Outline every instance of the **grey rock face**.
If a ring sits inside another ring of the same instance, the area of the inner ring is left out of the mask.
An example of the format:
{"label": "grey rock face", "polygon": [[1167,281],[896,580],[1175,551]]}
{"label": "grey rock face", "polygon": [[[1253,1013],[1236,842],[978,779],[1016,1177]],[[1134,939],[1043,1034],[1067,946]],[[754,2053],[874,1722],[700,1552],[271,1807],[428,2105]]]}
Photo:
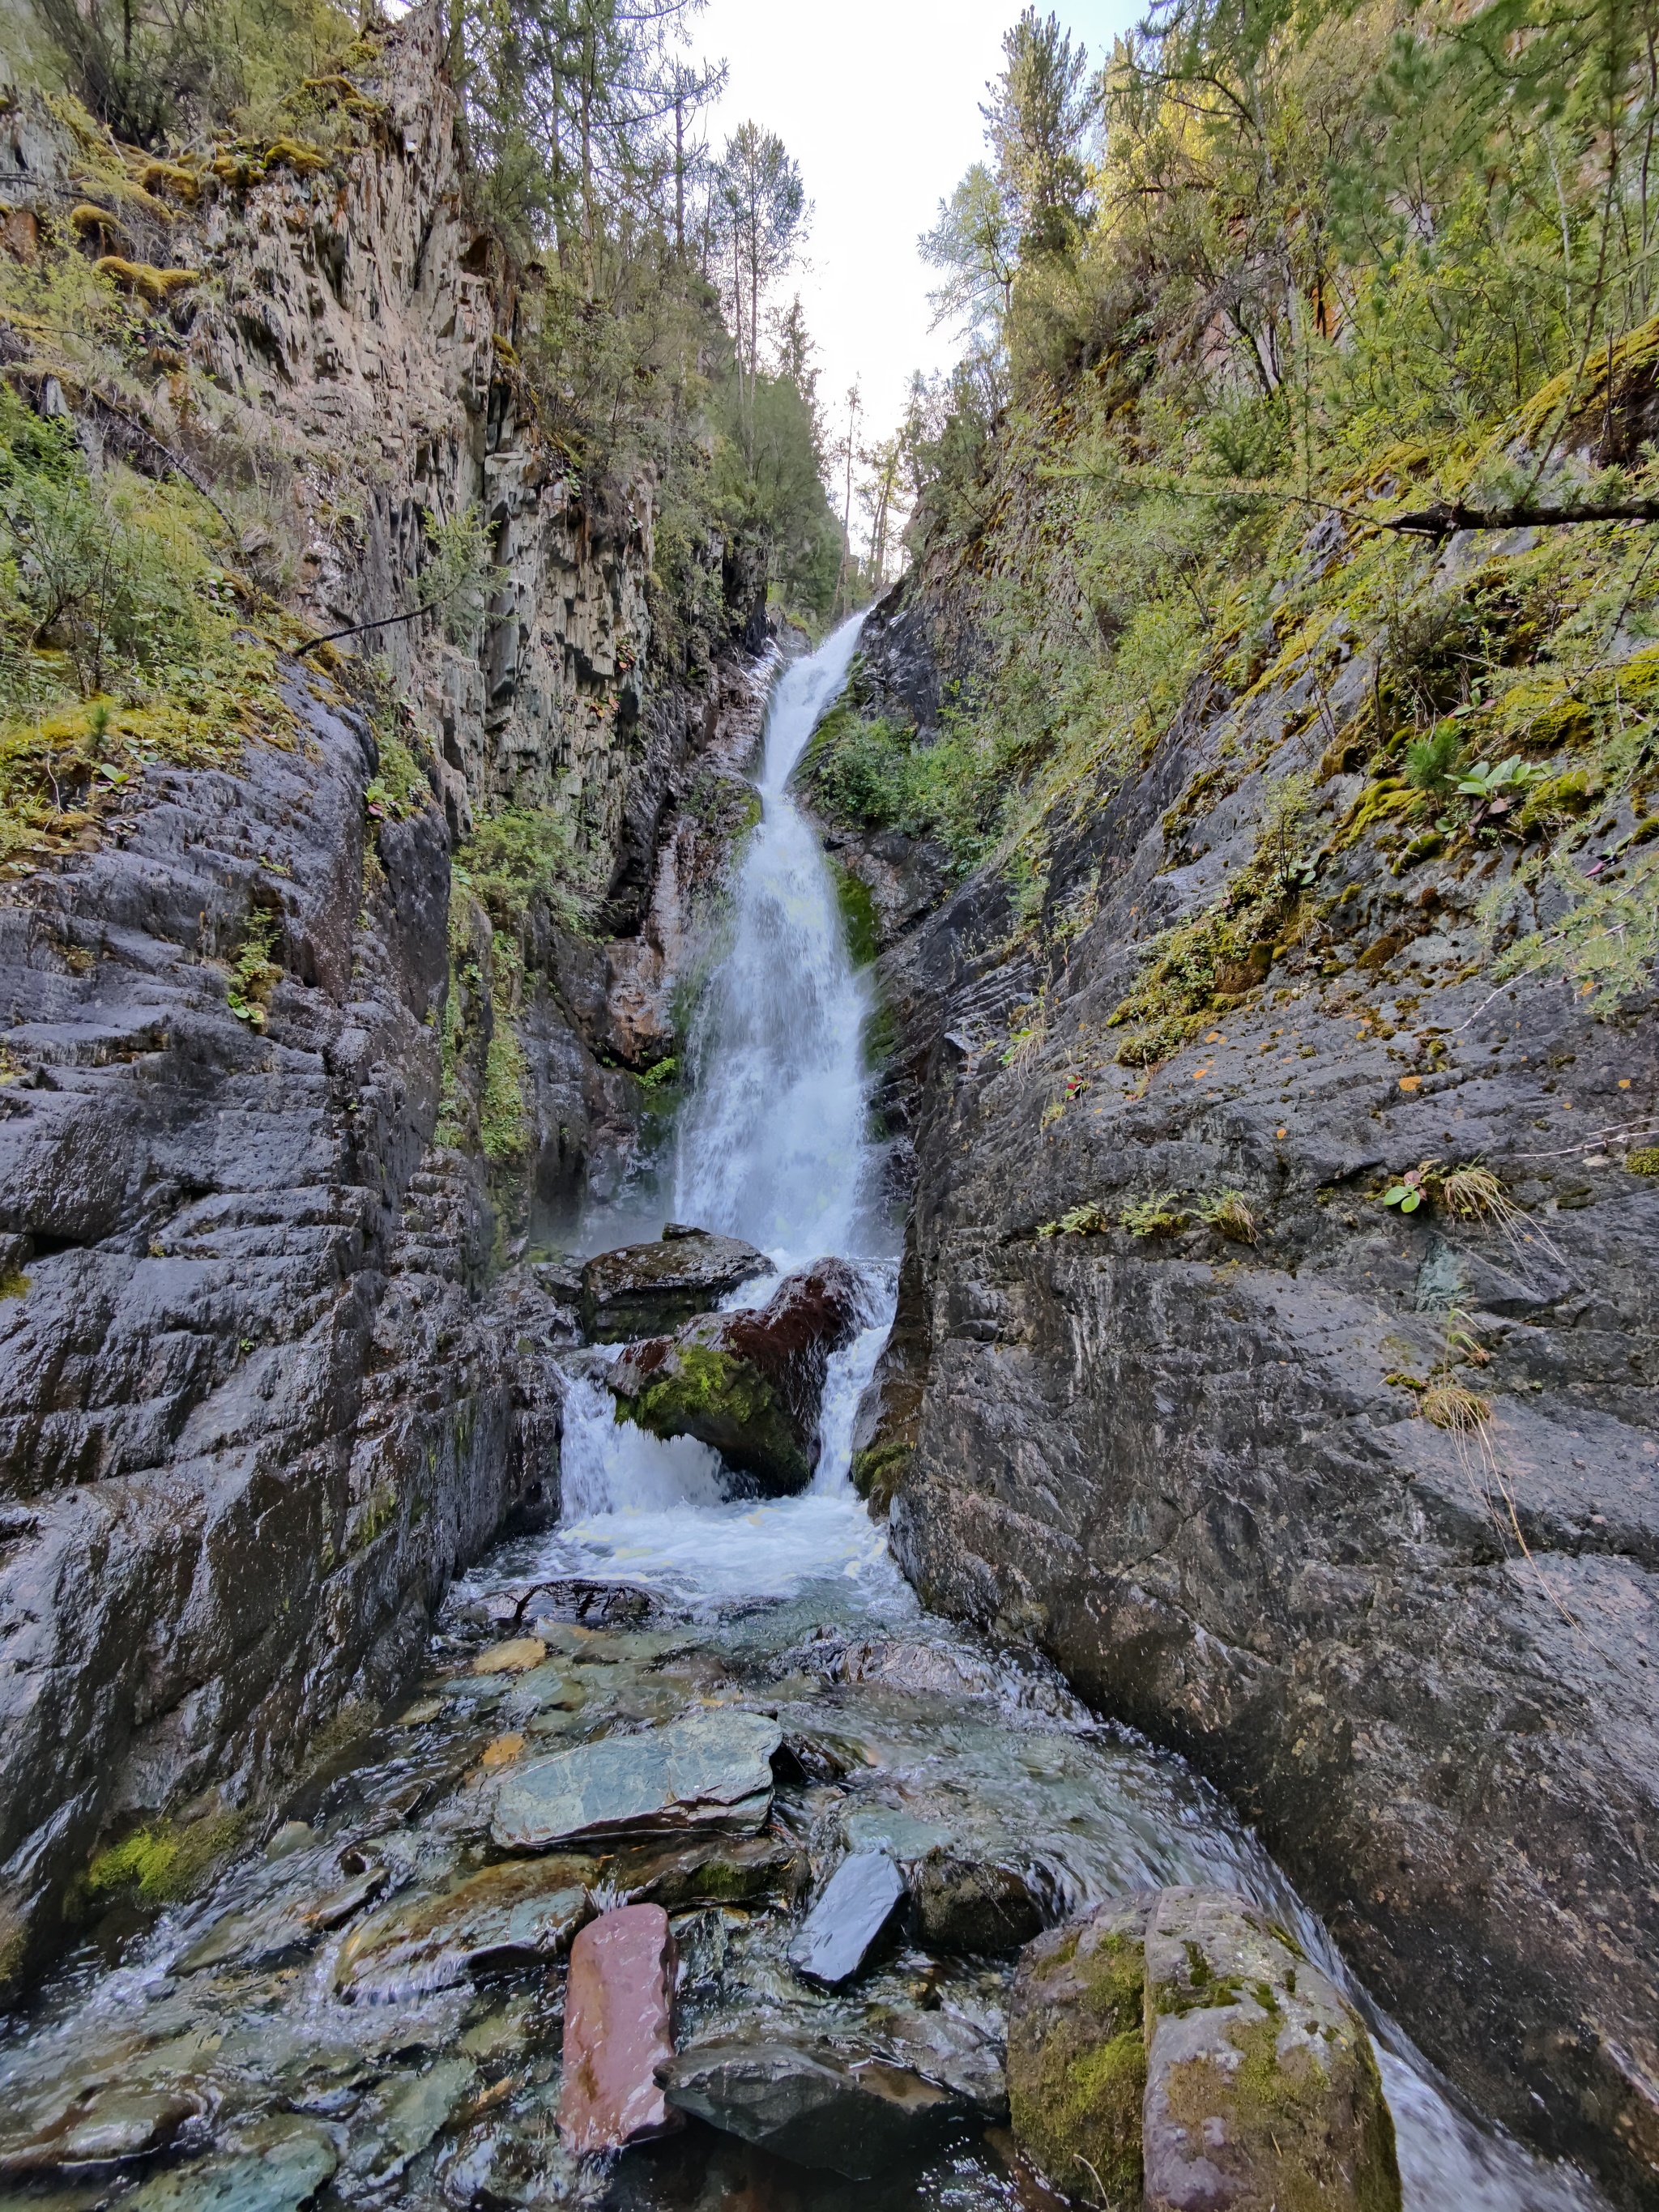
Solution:
{"label": "grey rock face", "polygon": [[763,1823],[771,1805],[771,1759],[782,1740],[776,1724],[760,1715],[734,1711],[711,1711],[638,1735],[613,1736],[528,1764],[501,1785],[490,1831],[498,1846],[509,1850],[545,1850],[562,1845],[627,1835],[666,1834],[709,1828],[751,1833]]}
{"label": "grey rock face", "polygon": [[[249,748],[239,773],[153,770],[124,830],[72,871],[30,886],[32,903],[0,907],[7,1048],[25,1075],[0,1093],[0,1221],[27,1288],[0,1304],[0,1914],[13,1971],[106,1823],[156,1813],[222,1778],[244,1801],[284,1775],[308,1730],[349,1695],[381,1695],[422,1640],[430,1600],[518,1504],[556,1507],[557,1380],[539,1349],[557,1336],[532,1285],[502,1281],[524,1354],[501,1360],[478,1325],[488,1216],[481,1189],[460,1162],[421,1164],[435,1110],[447,838],[436,807],[379,834],[384,889],[363,896],[363,792],[375,763],[366,726],[296,682],[302,745]],[[256,907],[277,917],[281,976],[258,1030],[227,1006],[227,969]]]}
{"label": "grey rock face", "polygon": [[830,1988],[841,1984],[857,1973],[894,1922],[906,1897],[905,1880],[894,1861],[881,1851],[863,1851],[843,1859],[817,1899],[790,1948],[790,1960],[805,1978]]}
{"label": "grey rock face", "polygon": [[634,1245],[597,1255],[582,1265],[580,1312],[585,1334],[592,1342],[623,1342],[670,1334],[695,1316],[712,1310],[727,1293],[772,1268],[765,1255],[738,1239],[675,1225],[657,1243]]}
{"label": "grey rock face", "polygon": [[848,2063],[840,2055],[778,2040],[693,2045],[659,2072],[671,2105],[804,2166],[825,2168],[859,2180],[878,2175],[894,2160],[925,2154],[965,2107],[951,2094],[907,2069],[875,2058]]}
{"label": "grey rock face", "polygon": [[[1548,984],[1474,974],[1477,884],[1431,861],[1395,876],[1363,844],[1331,854],[1319,881],[1328,947],[1289,947],[1165,1066],[1120,1068],[1110,1015],[1140,972],[1147,934],[1201,909],[1255,848],[1256,774],[1188,830],[1164,821],[1225,741],[1276,775],[1308,763],[1277,736],[1291,710],[1281,694],[1241,702],[1196,693],[1142,773],[1102,793],[1056,857],[1050,900],[1087,897],[1091,917],[1050,971],[1030,945],[1012,951],[1005,889],[975,878],[881,964],[918,1179],[895,1329],[854,1429],[854,1475],[893,1505],[893,1546],[927,1601],[1047,1651],[1091,1702],[1185,1751],[1231,1798],[1331,1925],[1356,1969],[1472,2096],[1522,2132],[1636,2182],[1659,2157],[1653,2014],[1659,1892],[1640,1870],[1659,1826],[1659,1428],[1655,1413],[1659,1185],[1625,1168],[1617,1140],[1659,1098],[1659,1026],[1650,1001],[1597,1024]],[[1435,1205],[1403,1221],[1379,1201],[1391,1176],[1425,1158],[1486,1162],[1523,1218],[1458,1220]],[[1455,1309],[1483,1354],[1460,1378],[1492,1407],[1478,1438],[1436,1428],[1420,1410]],[[1188,1225],[1168,1237],[1132,1235],[1123,1211],[1155,1192],[1174,1192]],[[1253,1244],[1204,1226],[1200,1205],[1231,1188],[1255,1217]],[[1046,984],[1043,1027],[1027,1053],[1003,1064],[1005,1040]],[[1084,1204],[1100,1210],[1092,1234],[1056,1228]]]}

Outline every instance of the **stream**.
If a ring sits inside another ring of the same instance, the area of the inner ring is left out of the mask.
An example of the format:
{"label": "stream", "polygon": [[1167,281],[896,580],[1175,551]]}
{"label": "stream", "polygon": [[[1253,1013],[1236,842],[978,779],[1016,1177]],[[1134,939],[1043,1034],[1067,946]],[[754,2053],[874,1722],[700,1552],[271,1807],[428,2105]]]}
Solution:
{"label": "stream", "polygon": [[[787,1958],[806,1904],[849,1849],[914,1860],[939,1842],[1017,1866],[1052,1920],[1141,1885],[1218,1883],[1267,1908],[1362,2008],[1376,2039],[1412,2212],[1565,2212],[1604,2203],[1577,2172],[1543,2163],[1466,2111],[1347,1973],[1327,1935],[1253,1837],[1184,1763],[1083,1707],[1045,1662],[988,1644],[921,1609],[847,1478],[853,1416],[893,1312],[899,1244],[869,1123],[864,1036],[872,995],[848,953],[832,876],[787,782],[856,646],[857,619],[776,677],[758,781],[763,811],[732,885],[729,938],[694,1017],[666,1215],[757,1244],[782,1272],[835,1253],[860,1270],[871,1324],[830,1364],[816,1474],[804,1494],[769,1503],[731,1499],[717,1455],[689,1438],[665,1443],[617,1419],[590,1351],[575,1356],[565,1410],[561,1523],[499,1545],[450,1590],[416,1680],[375,1728],[313,1776],[205,1897],[157,1914],[116,1916],[61,1964],[0,2041],[0,2203],[77,2212],[121,2199],[155,2212],[289,2212],[304,2203],[462,2208],[568,2203],[646,2212],[885,2212],[889,2207],[1012,2208],[1040,2203],[1006,2134],[1002,2036],[1012,1958],[901,1946],[839,1991],[809,1987]],[[951,2094],[953,2120],[940,2138],[866,2181],[793,2165],[701,2123],[609,2160],[573,2159],[557,2136],[564,1950],[581,1914],[637,1898],[665,1906],[678,1941],[680,2040],[793,2036],[914,2071]],[[537,1754],[729,1709],[774,1717],[783,1738],[767,1828],[719,1863],[624,1839],[594,1863],[502,1857],[489,1841],[493,1792]],[[587,1248],[623,1241],[589,1217]]]}

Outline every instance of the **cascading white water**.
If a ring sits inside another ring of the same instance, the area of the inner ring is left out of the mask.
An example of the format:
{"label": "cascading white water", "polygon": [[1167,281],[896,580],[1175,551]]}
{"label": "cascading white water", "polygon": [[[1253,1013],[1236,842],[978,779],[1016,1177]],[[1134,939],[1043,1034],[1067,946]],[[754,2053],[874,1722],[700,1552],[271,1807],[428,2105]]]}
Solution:
{"label": "cascading white water", "polygon": [[[870,1201],[878,1155],[866,1137],[869,1085],[862,1044],[870,996],[849,956],[833,879],[813,832],[786,788],[817,722],[846,680],[862,617],[854,617],[779,676],[769,707],[758,790],[763,809],[733,884],[729,942],[696,1015],[688,1054],[693,1080],[678,1135],[673,1211],[681,1220],[744,1237],[787,1271],[828,1253],[863,1261],[873,1324],[831,1362],[824,1391],[818,1469],[805,1495],[763,1504],[726,1504],[719,1456],[689,1438],[666,1443],[616,1418],[611,1395],[598,1381],[574,1379],[564,1408],[564,1522],[554,1540],[574,1571],[624,1565],[629,1576],[713,1605],[735,1596],[782,1596],[814,1577],[851,1576],[886,1610],[915,1607],[848,1479],[854,1411],[888,1328],[896,1284]],[[740,1296],[766,1296],[765,1279]]]}
{"label": "cascading white water", "polygon": [[768,714],[759,791],[763,813],[744,856],[734,888],[731,941],[694,1018],[688,1055],[693,1086],[682,1115],[677,1147],[674,1205],[678,1218],[743,1237],[791,1266],[828,1252],[856,1255],[864,1245],[871,1158],[865,1134],[868,1095],[861,1041],[870,999],[848,954],[833,880],[815,836],[785,787],[819,720],[842,685],[856,646],[861,617],[845,623],[816,653],[793,662],[778,679]]}

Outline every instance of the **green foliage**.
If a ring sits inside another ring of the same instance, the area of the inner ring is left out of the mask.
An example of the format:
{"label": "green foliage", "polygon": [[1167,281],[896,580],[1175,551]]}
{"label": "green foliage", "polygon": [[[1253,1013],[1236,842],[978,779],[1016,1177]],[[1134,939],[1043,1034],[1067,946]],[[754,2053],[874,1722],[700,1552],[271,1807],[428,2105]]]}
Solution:
{"label": "green foliage", "polygon": [[1097,1203],[1085,1202],[1069,1210],[1056,1219],[1039,1224],[1036,1233],[1039,1238],[1048,1239],[1059,1235],[1098,1234],[1106,1231],[1110,1226],[1109,1218]]}
{"label": "green foliage", "polygon": [[276,915],[263,908],[255,908],[250,915],[241,946],[231,968],[226,1003],[234,1016],[258,1030],[266,1024],[266,1002],[283,971],[272,956],[278,944],[280,927]]}
{"label": "green foliage", "polygon": [[493,533],[476,503],[441,523],[428,515],[423,523],[428,556],[425,565],[409,586],[413,605],[434,608],[440,612],[445,633],[452,643],[463,644],[473,636],[483,615],[493,556]]}
{"label": "green foliage", "polygon": [[351,12],[327,0],[31,0],[68,83],[95,116],[131,143],[152,145],[168,133],[224,121],[246,106],[267,112],[304,77],[325,69],[331,53],[349,43],[357,27]]}
{"label": "green foliage", "polygon": [[1201,1198],[1198,1206],[1199,1218],[1232,1241],[1252,1244],[1256,1241],[1257,1225],[1254,1213],[1243,1194],[1229,1187]]}
{"label": "green foliage", "polygon": [[1659,1176],[1659,1146],[1647,1146],[1632,1150],[1626,1155],[1625,1164],[1629,1170],[1643,1176]]}
{"label": "green foliage", "polygon": [[1440,793],[1450,788],[1460,774],[1463,750],[1456,723],[1447,720],[1438,723],[1428,737],[1413,741],[1406,747],[1403,772],[1407,783],[1415,789]]}
{"label": "green foliage", "polygon": [[532,901],[541,900],[562,927],[579,931],[583,921],[585,878],[568,817],[553,807],[507,807],[478,823],[465,848],[465,866],[455,868],[455,878],[474,892],[498,929],[515,935],[522,928]]}
{"label": "green foliage", "polygon": [[[1610,1013],[1623,999],[1651,987],[1656,960],[1659,962],[1659,850],[1648,850],[1595,881],[1587,880],[1569,853],[1552,851],[1546,863],[1549,879],[1572,901],[1569,912],[1552,928],[1524,936],[1499,957],[1492,972],[1500,981],[1528,973],[1565,977],[1596,1014]],[[1485,908],[1489,919],[1494,902],[1488,899]]]}
{"label": "green foliage", "polygon": [[366,788],[364,803],[373,818],[403,821],[422,811],[432,803],[432,787],[425,769],[386,716],[377,726],[376,734],[379,765],[377,775]]}
{"label": "green foliage", "polygon": [[1188,1215],[1180,1206],[1180,1193],[1171,1190],[1156,1193],[1122,1209],[1121,1224],[1129,1234],[1139,1238],[1175,1235],[1187,1225]]}
{"label": "green foliage", "polygon": [[203,646],[199,592],[207,580],[206,565],[176,506],[112,471],[94,479],[64,428],[31,419],[9,386],[0,389],[0,623],[4,624],[13,691],[29,688],[28,655],[58,652],[66,656],[82,697],[92,697],[128,674],[148,679],[181,660],[194,660]]}

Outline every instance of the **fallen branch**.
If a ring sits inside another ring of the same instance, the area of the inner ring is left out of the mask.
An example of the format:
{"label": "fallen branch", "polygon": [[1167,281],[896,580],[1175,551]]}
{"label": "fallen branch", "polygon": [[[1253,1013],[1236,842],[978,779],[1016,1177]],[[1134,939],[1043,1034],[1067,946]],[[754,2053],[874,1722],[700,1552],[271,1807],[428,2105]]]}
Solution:
{"label": "fallen branch", "polygon": [[343,638],[412,620],[422,615],[436,611],[444,603],[444,597],[434,601],[400,613],[374,620],[349,625],[312,639],[295,649],[295,657],[299,658],[316,648]]}
{"label": "fallen branch", "polygon": [[1496,531],[1527,527],[1550,527],[1609,521],[1659,522],[1659,499],[1597,502],[1565,508],[1540,508],[1525,503],[1500,508],[1474,508],[1460,501],[1439,502],[1429,507],[1392,517],[1367,516],[1363,519],[1387,530],[1440,539],[1462,531]]}

